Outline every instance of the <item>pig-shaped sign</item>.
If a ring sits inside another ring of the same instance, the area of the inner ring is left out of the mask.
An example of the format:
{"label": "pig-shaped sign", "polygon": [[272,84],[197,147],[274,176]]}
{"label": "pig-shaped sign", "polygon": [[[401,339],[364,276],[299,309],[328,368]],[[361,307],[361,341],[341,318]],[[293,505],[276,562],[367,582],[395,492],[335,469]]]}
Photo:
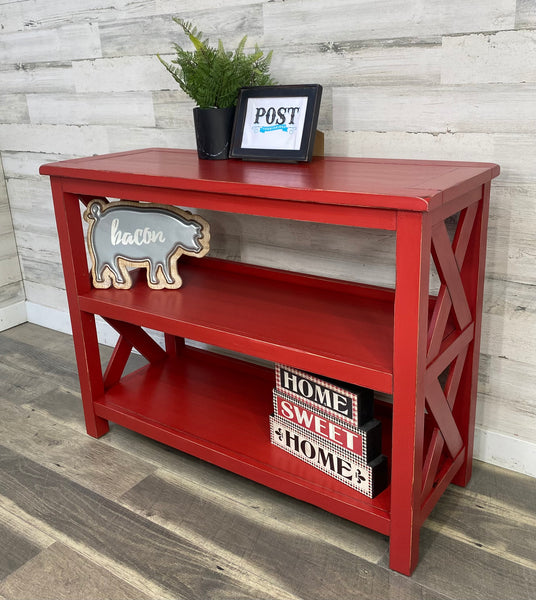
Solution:
{"label": "pig-shaped sign", "polygon": [[155,204],[119,201],[109,203],[100,199],[94,199],[88,205],[84,213],[84,218],[89,224],[87,240],[92,266],[93,285],[98,288],[108,288],[112,286],[119,289],[127,289],[133,286],[128,267],[146,267],[148,285],[154,289],[177,289],[183,284],[177,270],[177,261],[181,254],[202,257],[209,251],[210,232],[208,223],[201,217],[175,207]]}

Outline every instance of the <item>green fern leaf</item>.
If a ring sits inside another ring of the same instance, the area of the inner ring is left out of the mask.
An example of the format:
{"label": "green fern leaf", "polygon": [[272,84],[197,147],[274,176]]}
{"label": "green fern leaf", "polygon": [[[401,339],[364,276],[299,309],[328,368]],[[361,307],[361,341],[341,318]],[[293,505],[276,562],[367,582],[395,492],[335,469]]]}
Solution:
{"label": "green fern leaf", "polygon": [[173,16],[173,21],[179,25],[194,47],[194,51],[188,51],[178,44],[174,43],[175,56],[169,64],[157,54],[158,59],[176,81],[184,92],[190,96],[200,108],[217,107],[223,108],[235,106],[240,88],[255,85],[271,85],[275,83],[270,76],[269,69],[272,56],[272,50],[265,57],[262,50],[256,45],[254,51],[247,55],[245,51],[247,35],[240,40],[234,52],[227,52],[219,39],[217,47],[210,46],[208,39],[203,39],[203,34],[190,22]]}

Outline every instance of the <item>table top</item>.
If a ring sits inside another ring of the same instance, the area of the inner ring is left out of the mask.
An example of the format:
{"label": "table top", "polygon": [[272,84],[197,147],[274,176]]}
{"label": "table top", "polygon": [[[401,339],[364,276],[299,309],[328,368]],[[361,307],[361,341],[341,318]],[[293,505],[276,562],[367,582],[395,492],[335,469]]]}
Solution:
{"label": "table top", "polygon": [[41,174],[64,178],[225,194],[290,201],[414,211],[430,211],[499,175],[499,166],[493,163],[337,157],[314,157],[310,163],[281,163],[244,161],[231,159],[218,161],[200,160],[195,151],[163,148],[148,148],[104,155],[98,155],[46,164],[39,169]]}

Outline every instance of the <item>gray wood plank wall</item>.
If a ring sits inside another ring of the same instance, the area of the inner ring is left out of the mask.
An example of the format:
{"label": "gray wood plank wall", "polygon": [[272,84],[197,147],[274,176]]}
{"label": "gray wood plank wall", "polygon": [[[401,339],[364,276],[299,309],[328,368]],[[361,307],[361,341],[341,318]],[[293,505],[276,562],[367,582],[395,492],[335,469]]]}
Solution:
{"label": "gray wood plank wall", "polygon": [[0,331],[25,321],[26,316],[24,303],[25,299],[24,290],[13,226],[1,158],[0,161]]}
{"label": "gray wood plank wall", "polygon": [[[486,460],[536,475],[536,393],[536,304],[535,300],[536,210],[536,3],[531,0],[378,0],[372,3],[355,0],[217,0],[140,2],[136,0],[0,0],[0,148],[30,320],[65,330],[67,308],[48,180],[38,176],[38,165],[51,160],[151,146],[194,148],[192,104],[156,60],[155,53],[170,54],[172,40],[185,41],[170,18],[177,14],[192,20],[215,42],[219,36],[229,48],[247,32],[250,44],[274,50],[272,73],[280,83],[316,82],[324,86],[319,128],[325,132],[326,154],[491,161],[501,163],[502,175],[493,183],[484,315],[476,455]],[[392,286],[394,277],[394,236],[365,230],[356,238],[343,228],[206,213],[214,232],[213,255]],[[22,299],[21,279],[14,270],[7,288],[0,280],[0,302]],[[0,236],[12,236],[6,215],[8,208],[0,185]],[[5,261],[14,255],[0,243],[3,278]]]}

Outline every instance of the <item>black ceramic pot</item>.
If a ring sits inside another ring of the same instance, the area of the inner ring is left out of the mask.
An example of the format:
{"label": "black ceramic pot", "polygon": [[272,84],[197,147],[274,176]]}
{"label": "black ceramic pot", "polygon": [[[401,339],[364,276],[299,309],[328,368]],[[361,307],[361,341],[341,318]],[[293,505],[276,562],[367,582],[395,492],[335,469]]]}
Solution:
{"label": "black ceramic pot", "polygon": [[193,109],[198,155],[200,159],[207,159],[216,160],[227,159],[229,154],[231,137],[235,111],[235,107],[227,108],[201,108],[197,107]]}

